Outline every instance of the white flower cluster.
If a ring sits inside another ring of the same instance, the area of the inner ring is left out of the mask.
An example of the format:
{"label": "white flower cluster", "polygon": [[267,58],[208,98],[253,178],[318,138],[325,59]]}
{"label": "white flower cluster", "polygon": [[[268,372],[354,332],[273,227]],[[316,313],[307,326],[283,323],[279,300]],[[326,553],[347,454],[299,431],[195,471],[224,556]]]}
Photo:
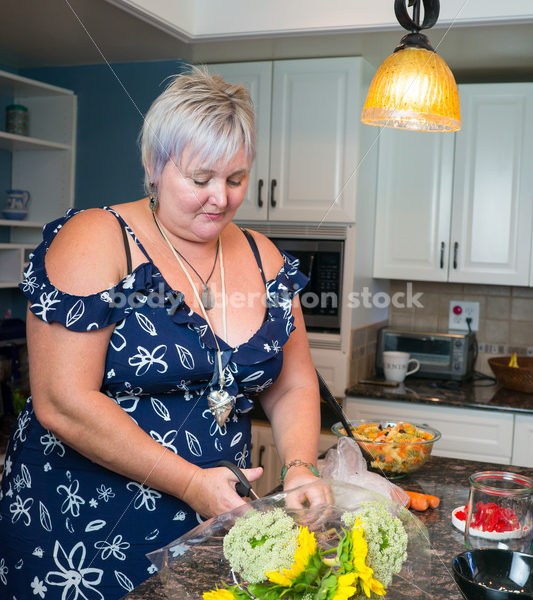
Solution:
{"label": "white flower cluster", "polygon": [[225,536],[223,544],[224,554],[234,571],[240,574],[242,578],[250,583],[260,583],[266,579],[265,572],[276,571],[290,568],[296,551],[299,530],[292,518],[280,507],[263,513],[251,509],[246,515],[236,520],[235,524]]}
{"label": "white flower cluster", "polygon": [[359,511],[343,513],[342,522],[350,528],[358,517],[362,520],[364,531],[364,536],[368,546],[367,565],[373,569],[375,577],[386,587],[391,583],[393,574],[399,573],[407,556],[408,537],[400,519],[390,514],[383,505],[375,502],[365,502]]}

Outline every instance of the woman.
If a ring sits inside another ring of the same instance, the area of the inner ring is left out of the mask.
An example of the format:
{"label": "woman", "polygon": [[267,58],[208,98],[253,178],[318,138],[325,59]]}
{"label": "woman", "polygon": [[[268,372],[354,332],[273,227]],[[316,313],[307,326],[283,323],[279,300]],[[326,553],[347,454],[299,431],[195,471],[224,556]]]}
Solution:
{"label": "woman", "polygon": [[319,424],[318,392],[300,308],[293,296],[306,282],[293,263],[261,235],[243,231],[231,222],[244,197],[254,153],[254,114],[247,91],[197,70],[177,77],[149,109],[142,132],[142,155],[150,197],[109,208],[70,212],[45,228],[43,242],[33,254],[21,286],[29,300],[27,327],[32,395],[18,419],[7,451],[0,507],[0,589],[2,597],[85,598],[110,600],[120,597],[154,572],[144,554],[170,542],[205,519],[232,509],[244,503],[235,490],[236,478],[229,469],[215,466],[224,458],[239,466],[253,483],[263,470],[249,467],[251,394],[260,394],[260,401],[271,422],[279,454],[286,466],[285,489],[315,480]]}

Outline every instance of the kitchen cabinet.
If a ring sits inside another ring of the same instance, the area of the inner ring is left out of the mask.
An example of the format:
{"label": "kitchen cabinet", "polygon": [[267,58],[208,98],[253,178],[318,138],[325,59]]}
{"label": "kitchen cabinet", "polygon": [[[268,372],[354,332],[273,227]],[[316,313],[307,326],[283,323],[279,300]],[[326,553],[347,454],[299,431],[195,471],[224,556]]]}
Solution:
{"label": "kitchen cabinet", "polygon": [[6,105],[11,103],[22,104],[28,108],[30,123],[28,137],[0,131],[0,149],[11,152],[11,188],[28,190],[32,198],[27,219],[22,221],[0,219],[0,228],[8,231],[2,236],[10,241],[0,243],[0,287],[17,287],[29,253],[40,240],[40,233],[43,223],[61,215],[73,205],[77,98],[71,91],[26,78],[0,70],[0,96]]}
{"label": "kitchen cabinet", "polygon": [[331,392],[336,398],[340,398],[344,397],[349,378],[349,360],[348,353],[339,348],[335,349],[320,348],[322,340],[316,334],[308,333],[308,337],[313,363],[315,368],[320,374]]}
{"label": "kitchen cabinet", "polygon": [[449,407],[413,403],[402,401],[385,401],[352,397],[347,397],[344,406],[345,411],[349,419],[400,420],[421,424],[425,423],[440,431],[442,438],[434,444],[432,454],[445,457],[505,464],[514,464],[513,457],[514,414],[507,412]]}
{"label": "kitchen cabinet", "polygon": [[250,91],[257,118],[257,155],[251,174],[247,196],[238,213],[238,218],[245,220],[267,220],[333,222],[355,222],[358,161],[367,150],[365,141],[370,134],[366,131],[361,135],[360,115],[365,82],[371,80],[367,63],[359,57],[328,58],[216,64],[209,65],[209,71],[218,74],[231,83],[243,83]]}
{"label": "kitchen cabinet", "polygon": [[515,422],[513,446],[513,457],[512,464],[528,467],[533,467],[533,445],[531,442],[533,439],[533,415],[526,415],[515,413]]}
{"label": "kitchen cabinet", "polygon": [[[252,425],[252,434],[251,467],[262,466],[264,470],[263,475],[258,482],[253,483],[253,488],[260,497],[265,496],[275,488],[280,485],[280,475],[282,464],[279,458],[273,437],[271,426],[267,423],[259,421],[254,421]],[[321,433],[319,441],[319,454],[324,452],[336,444],[337,438],[333,434]]]}
{"label": "kitchen cabinet", "polygon": [[374,261],[374,276],[388,278],[512,285],[529,285],[530,274],[533,173],[530,167],[533,161],[533,84],[529,83],[507,84],[467,84],[459,86],[463,129],[455,134],[424,133],[383,130],[379,142],[378,191]]}

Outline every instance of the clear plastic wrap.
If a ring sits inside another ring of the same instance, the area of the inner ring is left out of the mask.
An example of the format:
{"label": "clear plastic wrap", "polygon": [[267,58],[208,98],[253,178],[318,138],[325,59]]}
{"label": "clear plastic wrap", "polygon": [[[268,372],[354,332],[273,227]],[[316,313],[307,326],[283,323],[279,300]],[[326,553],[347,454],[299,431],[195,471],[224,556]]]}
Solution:
{"label": "clear plastic wrap", "polygon": [[336,446],[328,451],[324,459],[319,466],[322,477],[356,485],[375,491],[405,506],[408,505],[409,498],[404,490],[379,474],[368,471],[366,461],[357,442],[349,438],[340,438]]}
{"label": "clear plastic wrap", "polygon": [[[374,585],[369,594],[369,598],[393,600],[426,598],[430,591],[431,560],[428,534],[425,525],[400,504],[368,489],[355,485],[332,480],[321,479],[314,483],[250,502],[234,510],[209,520],[162,548],[147,555],[159,571],[157,577],[160,587],[158,597],[178,600],[201,599],[205,593],[219,589],[225,592],[206,596],[210,598],[264,598],[260,593],[250,593],[260,588],[250,586],[236,567],[234,571],[224,553],[224,538],[235,525],[233,539],[247,538],[237,529],[258,513],[262,516],[277,509],[275,523],[279,521],[279,514],[289,515],[300,532],[304,529],[315,539],[319,551],[315,560],[334,565],[336,551],[352,526],[360,532],[363,528],[350,521],[370,510],[381,515],[376,521],[376,527],[383,522],[382,515],[385,510],[387,519],[400,523],[401,537],[395,534],[378,540],[374,524],[365,522],[364,528],[368,544],[367,565],[371,559],[371,545],[378,549],[403,543],[401,560],[397,561],[395,572],[380,578],[386,583],[384,596]],[[327,486],[330,500],[328,504],[310,506],[304,498],[316,496],[321,486]],[[288,600],[296,598],[312,599],[320,596],[297,594],[296,587],[282,596]],[[343,595],[335,596],[334,586],[323,598],[366,598],[367,594]],[[226,586],[240,585],[244,595],[226,595]],[[264,536],[253,543],[249,555],[253,554],[255,546],[263,543]],[[310,570],[310,562],[301,573],[308,577]],[[379,568],[374,565],[374,576],[378,577]],[[280,572],[291,575],[288,570],[279,568]],[[344,581],[337,578],[332,585]],[[234,562],[234,555],[229,558]]]}

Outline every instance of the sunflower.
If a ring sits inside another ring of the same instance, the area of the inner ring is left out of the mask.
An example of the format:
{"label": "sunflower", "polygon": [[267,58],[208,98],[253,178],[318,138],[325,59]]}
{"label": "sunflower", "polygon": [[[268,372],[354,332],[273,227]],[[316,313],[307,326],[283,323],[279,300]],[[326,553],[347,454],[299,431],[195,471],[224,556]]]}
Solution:
{"label": "sunflower", "polygon": [[280,571],[271,571],[264,573],[272,583],[287,587],[291,587],[294,581],[305,569],[309,561],[310,557],[316,553],[317,545],[314,533],[310,533],[307,527],[299,527],[298,544],[291,567]]}
{"label": "sunflower", "polygon": [[368,545],[364,537],[364,529],[361,520],[357,518],[351,530],[351,544],[350,561],[355,573],[366,596],[370,598],[370,593],[373,592],[377,595],[385,595],[385,589],[379,581],[373,577],[373,569],[366,564],[366,560],[368,552]]}

